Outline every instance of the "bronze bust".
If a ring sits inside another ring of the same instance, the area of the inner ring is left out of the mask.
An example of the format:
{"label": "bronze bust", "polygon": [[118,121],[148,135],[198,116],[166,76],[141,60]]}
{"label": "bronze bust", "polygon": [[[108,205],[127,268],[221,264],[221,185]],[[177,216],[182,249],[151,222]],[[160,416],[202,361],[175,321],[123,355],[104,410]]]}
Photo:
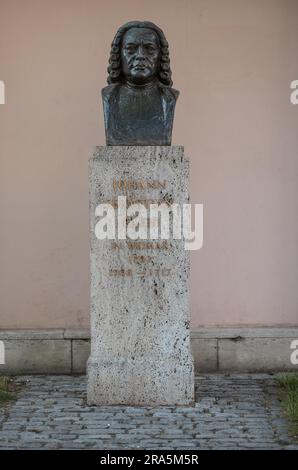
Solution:
{"label": "bronze bust", "polygon": [[132,21],[119,28],[112,42],[108,70],[108,86],[102,89],[102,93],[106,138],[107,145],[171,145],[171,139],[175,105],[179,92],[171,87],[172,84],[168,43],[161,29],[151,22]]}

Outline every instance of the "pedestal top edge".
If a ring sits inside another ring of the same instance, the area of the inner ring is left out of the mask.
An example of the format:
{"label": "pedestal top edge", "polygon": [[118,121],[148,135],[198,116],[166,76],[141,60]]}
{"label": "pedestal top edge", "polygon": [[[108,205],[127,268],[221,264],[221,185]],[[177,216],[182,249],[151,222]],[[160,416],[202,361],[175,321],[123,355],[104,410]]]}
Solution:
{"label": "pedestal top edge", "polygon": [[180,145],[176,145],[172,146],[95,146],[94,148],[93,155],[90,156],[89,160],[92,160],[105,157],[113,157],[117,154],[123,158],[126,154],[132,157],[144,156],[150,154],[154,154],[158,153],[162,154],[165,158],[169,156],[176,156],[188,160],[188,159],[184,154],[184,146]]}
{"label": "pedestal top edge", "polygon": [[164,149],[184,149],[184,145],[141,145],[137,146],[129,145],[95,145],[95,149],[145,149],[155,149],[159,148]]}

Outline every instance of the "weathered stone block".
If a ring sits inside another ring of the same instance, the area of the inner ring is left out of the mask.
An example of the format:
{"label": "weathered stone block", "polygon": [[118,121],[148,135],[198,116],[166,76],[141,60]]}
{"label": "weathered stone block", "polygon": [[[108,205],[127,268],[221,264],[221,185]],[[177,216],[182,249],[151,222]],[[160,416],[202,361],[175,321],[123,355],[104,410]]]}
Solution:
{"label": "weathered stone block", "polygon": [[76,374],[82,374],[86,373],[86,367],[87,361],[90,355],[90,340],[73,339],[72,344],[72,372]]}
{"label": "weathered stone block", "polygon": [[94,404],[162,405],[192,404],[194,400],[194,379],[193,360],[190,349],[189,326],[189,254],[184,248],[184,241],[171,238],[164,244],[153,244],[151,240],[137,240],[130,244],[128,239],[114,240],[98,240],[95,235],[95,210],[98,204],[112,202],[125,194],[129,200],[128,205],[132,202],[148,204],[153,201],[157,203],[182,204],[188,203],[189,162],[184,156],[183,147],[126,147],[98,147],[90,161],[90,226],[91,260],[91,355],[88,362],[88,403]]}
{"label": "weathered stone block", "polygon": [[191,345],[194,358],[195,367],[196,371],[201,372],[206,372],[213,371],[217,369],[217,339],[205,338],[197,338],[191,336]]}
{"label": "weathered stone block", "polygon": [[291,344],[295,337],[291,338],[279,338],[265,337],[249,338],[239,337],[239,339],[219,339],[219,370],[246,371],[284,371],[297,370],[297,365],[292,364],[290,359],[292,353]]}
{"label": "weathered stone block", "polygon": [[63,374],[71,372],[71,342],[61,339],[34,339],[30,340],[26,339],[22,340],[18,340],[9,339],[3,341],[5,348],[5,364],[0,366],[0,371],[10,374],[52,374]]}

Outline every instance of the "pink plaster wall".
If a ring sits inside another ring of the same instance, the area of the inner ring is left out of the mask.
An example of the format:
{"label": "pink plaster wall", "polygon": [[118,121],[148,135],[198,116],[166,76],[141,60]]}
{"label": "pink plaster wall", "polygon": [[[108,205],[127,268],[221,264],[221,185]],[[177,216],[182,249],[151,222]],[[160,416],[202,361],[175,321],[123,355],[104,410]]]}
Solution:
{"label": "pink plaster wall", "polygon": [[298,78],[298,0],[288,0],[0,0],[0,79],[6,84],[6,104],[0,106],[0,255],[0,328],[38,328],[88,325],[88,193],[87,162],[94,146],[104,144],[100,90],[105,84],[110,43],[117,27],[131,19],[149,19],[163,28],[169,41],[175,88],[181,91],[177,107],[173,143],[183,145],[191,160],[191,201],[204,204],[204,248],[192,254],[191,306],[193,327],[201,325],[262,324],[298,324],[298,107],[289,103],[290,82]]}

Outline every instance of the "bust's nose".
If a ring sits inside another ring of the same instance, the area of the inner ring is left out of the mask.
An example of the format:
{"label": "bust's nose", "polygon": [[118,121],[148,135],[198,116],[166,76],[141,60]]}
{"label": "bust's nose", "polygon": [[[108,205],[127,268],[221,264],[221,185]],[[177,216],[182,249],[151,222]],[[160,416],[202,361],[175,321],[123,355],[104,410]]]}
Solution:
{"label": "bust's nose", "polygon": [[143,59],[145,58],[144,49],[142,45],[139,45],[137,49],[135,57],[138,59]]}

